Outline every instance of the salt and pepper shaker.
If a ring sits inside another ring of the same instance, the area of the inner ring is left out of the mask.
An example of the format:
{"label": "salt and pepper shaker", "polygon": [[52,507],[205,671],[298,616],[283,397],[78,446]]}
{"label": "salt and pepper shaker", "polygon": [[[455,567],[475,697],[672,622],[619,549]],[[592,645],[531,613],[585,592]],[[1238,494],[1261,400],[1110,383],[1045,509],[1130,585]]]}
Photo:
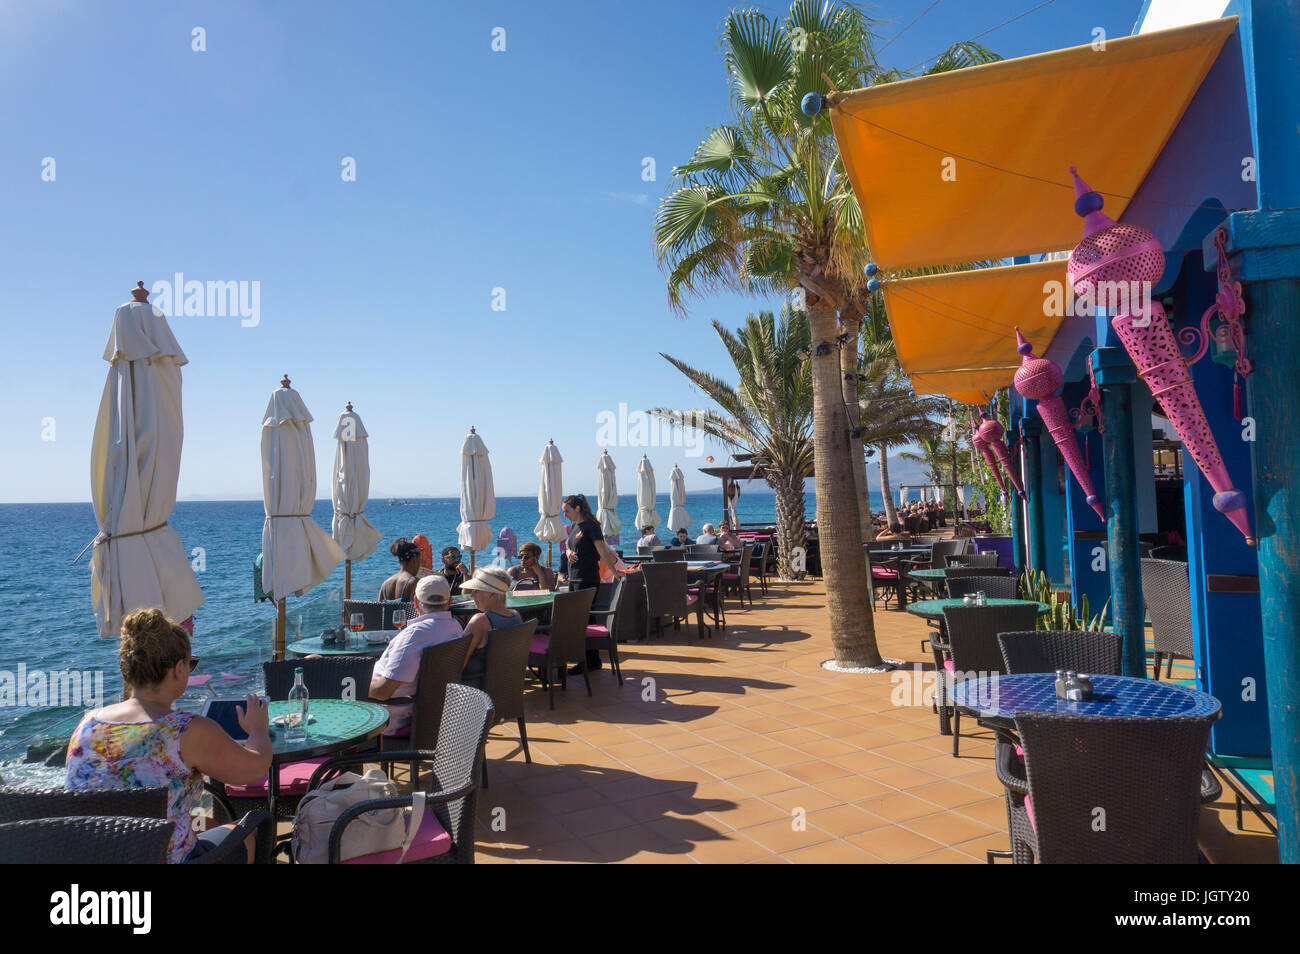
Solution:
{"label": "salt and pepper shaker", "polygon": [[1066,683],[1065,672],[1062,670],[1055,670],[1055,693],[1057,697],[1062,699],[1066,698]]}
{"label": "salt and pepper shaker", "polygon": [[1081,701],[1085,698],[1083,688],[1078,679],[1077,673],[1073,671],[1067,671],[1066,676],[1065,696],[1068,701]]}
{"label": "salt and pepper shaker", "polygon": [[1077,680],[1083,692],[1083,698],[1087,699],[1091,697],[1093,693],[1093,685],[1088,675],[1080,673],[1076,675]]}

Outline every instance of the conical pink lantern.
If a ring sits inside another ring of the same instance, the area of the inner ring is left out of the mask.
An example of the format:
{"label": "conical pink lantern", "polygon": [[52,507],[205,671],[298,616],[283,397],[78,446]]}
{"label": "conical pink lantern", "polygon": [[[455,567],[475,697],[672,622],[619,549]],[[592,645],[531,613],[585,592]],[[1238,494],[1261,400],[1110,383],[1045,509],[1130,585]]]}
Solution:
{"label": "conical pink lantern", "polygon": [[994,477],[1002,494],[1005,496],[1007,492],[1005,483],[1000,472],[995,455],[987,440],[982,436],[980,424],[976,419],[972,418],[971,422],[972,428],[972,433],[971,437],[972,445],[984,457],[986,465]]}
{"label": "conical pink lantern", "polygon": [[1086,496],[1086,501],[1104,522],[1105,514],[1075,439],[1069,414],[1059,393],[1063,383],[1063,372],[1057,364],[1046,358],[1038,358],[1033,355],[1031,345],[1016,327],[1017,349],[1022,356],[1022,364],[1015,374],[1012,382],[1021,396],[1038,401],[1037,410],[1073,475]]}
{"label": "conical pink lantern", "polygon": [[982,439],[1001,463],[1002,467],[1021,500],[1025,499],[1025,494],[1011,460],[1010,452],[1004,440],[1005,431],[1000,422],[990,417],[986,411],[981,410],[980,415],[983,420],[979,427],[979,434]]}
{"label": "conical pink lantern", "polygon": [[1103,299],[1101,293],[1112,290],[1127,291],[1128,306],[1110,322],[1146,384],[1215,492],[1212,503],[1241,531],[1248,545],[1256,545],[1247,517],[1245,493],[1234,488],[1198,398],[1184,358],[1161,304],[1150,299],[1150,289],[1163,273],[1165,265],[1163,249],[1153,234],[1140,226],[1116,223],[1101,211],[1105,200],[1080,179],[1072,166],[1076,196],[1075,213],[1085,217],[1084,238],[1070,255],[1067,272],[1076,294],[1090,296],[1094,302]]}

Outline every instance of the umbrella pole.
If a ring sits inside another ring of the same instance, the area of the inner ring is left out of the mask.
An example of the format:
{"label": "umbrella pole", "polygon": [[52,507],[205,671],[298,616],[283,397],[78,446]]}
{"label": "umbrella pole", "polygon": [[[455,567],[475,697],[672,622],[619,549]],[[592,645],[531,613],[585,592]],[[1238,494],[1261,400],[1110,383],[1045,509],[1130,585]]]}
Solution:
{"label": "umbrella pole", "polygon": [[547,568],[550,569],[552,568],[552,559],[553,555],[552,551],[553,543],[548,541],[547,554]]}
{"label": "umbrella pole", "polygon": [[286,609],[285,599],[279,599],[277,603],[277,610],[273,651],[273,660],[282,660],[285,655]]}
{"label": "umbrella pole", "polygon": [[476,556],[475,551],[471,550],[471,574],[475,573],[475,566]]}
{"label": "umbrella pole", "polygon": [[345,562],[345,599],[351,600],[351,560],[347,559]]}

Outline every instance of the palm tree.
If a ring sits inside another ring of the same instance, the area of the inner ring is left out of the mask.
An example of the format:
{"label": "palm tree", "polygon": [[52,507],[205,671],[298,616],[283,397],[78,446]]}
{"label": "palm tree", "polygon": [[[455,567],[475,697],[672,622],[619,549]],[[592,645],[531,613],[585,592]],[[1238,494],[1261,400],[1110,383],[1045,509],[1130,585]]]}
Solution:
{"label": "palm tree", "polygon": [[[725,288],[763,294],[782,294],[802,288],[809,316],[815,474],[819,540],[834,656],[840,665],[872,667],[881,665],[866,588],[859,500],[865,489],[865,461],[849,425],[857,401],[846,399],[844,369],[857,367],[856,353],[836,355],[837,349],[857,349],[856,321],[863,313],[866,254],[862,216],[842,166],[826,115],[806,116],[799,105],[806,93],[862,87],[883,75],[872,54],[872,21],[853,5],[795,0],[783,24],[756,10],[731,12],[724,24],[722,43],[731,82],[733,120],[708,132],[689,162],[674,169],[674,190],[661,203],[655,219],[655,240],[673,307],[681,311],[687,298]],[[839,320],[853,324],[852,333],[836,333]]]}
{"label": "palm tree", "polygon": [[897,359],[889,356],[872,356],[869,350],[864,361],[858,401],[863,423],[861,435],[863,443],[879,454],[878,464],[887,523],[892,526],[898,523],[889,476],[888,457],[890,449],[910,445],[934,436],[939,428],[934,418],[942,409],[943,403],[940,399],[914,396],[897,364]]}
{"label": "palm tree", "polygon": [[764,480],[774,491],[778,531],[778,573],[784,579],[794,579],[796,572],[790,563],[793,551],[805,543],[804,480],[813,473],[812,402],[809,368],[800,353],[809,344],[808,314],[786,307],[778,322],[770,311],[748,316],[745,326],[734,334],[717,321],[712,322],[740,377],[735,387],[714,375],[695,368],[672,356],[662,355],[717,404],[722,411],[651,409],[649,414],[678,425],[696,427],[734,451],[750,455],[763,469]]}

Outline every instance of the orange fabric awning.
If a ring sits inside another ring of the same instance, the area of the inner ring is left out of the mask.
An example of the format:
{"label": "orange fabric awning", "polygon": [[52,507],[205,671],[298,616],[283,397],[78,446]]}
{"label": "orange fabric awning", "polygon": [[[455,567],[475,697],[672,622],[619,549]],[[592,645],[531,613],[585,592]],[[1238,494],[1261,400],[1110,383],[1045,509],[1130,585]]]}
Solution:
{"label": "orange fabric awning", "polygon": [[1106,199],[1106,213],[1118,219],[1148,173],[1238,20],[1231,17],[1179,28],[1106,40],[1104,49],[1082,46],[897,82],[845,94],[829,112],[842,157],[863,212],[868,247],[877,265],[886,270],[986,260],[1072,248],[1081,236],[1082,222],[1074,213],[1070,165]]}
{"label": "orange fabric awning", "polygon": [[997,389],[1008,386],[1020,363],[1014,332],[1017,325],[1042,356],[1064,320],[1061,314],[1070,305],[1065,293],[1066,261],[1050,260],[1031,264],[972,270],[884,282],[881,286],[900,363],[918,394],[945,394],[964,404],[983,404]]}

